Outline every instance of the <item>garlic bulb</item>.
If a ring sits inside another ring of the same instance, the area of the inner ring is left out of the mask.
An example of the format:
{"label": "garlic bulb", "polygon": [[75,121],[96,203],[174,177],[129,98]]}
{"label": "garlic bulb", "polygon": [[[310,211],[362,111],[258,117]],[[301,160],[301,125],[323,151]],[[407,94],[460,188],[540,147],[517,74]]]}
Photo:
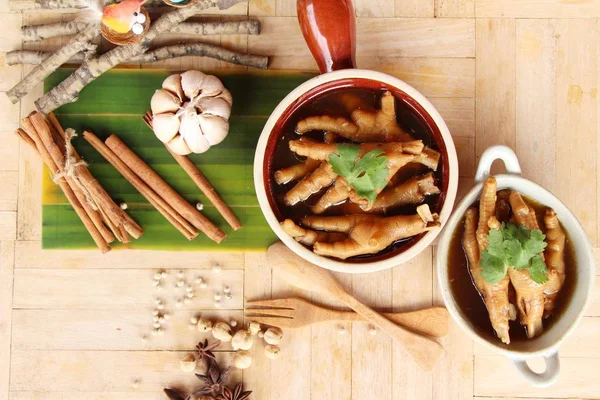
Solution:
{"label": "garlic bulb", "polygon": [[153,117],[152,123],[155,134],[172,152],[183,155],[206,152],[210,147],[219,143],[225,139],[229,130],[229,119],[231,112],[232,96],[217,77],[193,70],[180,74],[175,74],[166,78],[162,85],[162,89],[157,90],[151,100],[151,106]]}

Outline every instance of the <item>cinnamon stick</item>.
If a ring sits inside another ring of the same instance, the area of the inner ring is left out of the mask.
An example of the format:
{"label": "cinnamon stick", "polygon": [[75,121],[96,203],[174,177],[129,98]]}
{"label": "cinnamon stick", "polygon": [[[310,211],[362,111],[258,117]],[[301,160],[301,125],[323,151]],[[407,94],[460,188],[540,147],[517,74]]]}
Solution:
{"label": "cinnamon stick", "polygon": [[195,228],[141,179],[101,140],[91,132],[85,131],[83,134],[84,139],[89,143],[120,173],[172,224],[190,241],[198,235],[198,233]]}
{"label": "cinnamon stick", "polygon": [[[50,128],[42,115],[38,113],[35,113],[28,118],[35,128],[41,140],[57,167],[59,172],[63,172],[65,168],[65,156],[62,151],[61,147],[58,146],[54,140]],[[69,176],[64,176],[65,180],[96,227],[106,242],[110,243],[114,241],[115,237],[109,229],[104,224],[101,216],[98,210],[95,210],[89,202],[85,194],[79,185],[75,182],[73,178]]]}
{"label": "cinnamon stick", "polygon": [[[85,167],[79,166],[76,170],[77,175],[83,184],[99,207],[103,209],[106,213],[113,221],[117,227],[123,225],[131,236],[137,239],[142,235],[143,231],[140,226],[125,213],[120,208],[112,199],[104,189]],[[35,125],[36,123],[41,127],[47,127],[40,134],[48,135],[50,139],[51,134],[43,116],[39,113],[35,113],[30,118]],[[56,143],[52,142],[56,148],[60,151]]]}
{"label": "cinnamon stick", "polygon": [[[75,195],[73,191],[66,181],[61,179],[57,183],[63,192],[101,252],[104,253],[110,251],[110,247],[97,228]],[[35,128],[29,119],[25,118],[21,122],[24,129],[23,132],[18,131],[19,136],[23,133],[27,134],[34,143],[39,154],[44,162],[50,170],[52,174],[57,174],[59,170],[42,141]]]}
{"label": "cinnamon stick", "polygon": [[18,128],[15,133],[23,140],[33,148],[38,154],[39,156],[39,152],[37,150],[36,144],[35,143],[22,128]]}
{"label": "cinnamon stick", "polygon": [[157,193],[180,214],[193,225],[208,236],[208,237],[219,244],[227,235],[216,226],[196,209],[191,205],[172,188],[153,170],[140,158],[123,143],[117,136],[113,134],[104,142],[110,149],[151,188]]}
{"label": "cinnamon stick", "polygon": [[231,227],[236,231],[242,227],[242,225],[229,207],[218,194],[214,188],[192,161],[185,156],[174,153],[168,149],[167,149],[173,157],[203,193],[215,207]]}

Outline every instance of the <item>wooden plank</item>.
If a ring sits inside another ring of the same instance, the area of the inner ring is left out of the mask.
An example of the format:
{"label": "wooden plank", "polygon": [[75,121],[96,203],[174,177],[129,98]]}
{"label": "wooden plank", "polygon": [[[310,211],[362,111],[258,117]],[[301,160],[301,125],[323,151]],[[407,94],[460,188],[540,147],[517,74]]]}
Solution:
{"label": "wooden plank", "polygon": [[[392,341],[390,337],[378,330],[375,335],[370,334],[371,324],[354,324],[352,331],[352,399],[361,400],[369,398],[383,400],[392,399],[392,368],[393,362]],[[390,310],[392,306],[392,270],[382,271],[383,272],[372,273],[367,276],[361,274],[352,276],[352,289],[355,296],[366,304],[380,311]]]}
{"label": "wooden plank", "polygon": [[18,175],[17,171],[0,171],[0,211],[16,211],[17,207],[17,203]]}
{"label": "wooden plank", "polygon": [[475,6],[476,0],[435,0],[435,17],[473,17],[475,13]]}
{"label": "wooden plank", "polygon": [[0,211],[0,240],[6,240],[10,241],[16,239],[16,216],[17,218],[16,212],[12,211]]}
{"label": "wooden plank", "polygon": [[37,152],[20,139],[19,144],[19,173],[17,229],[17,238],[20,240],[41,240],[41,197],[42,163]]}
{"label": "wooden plank", "polygon": [[[188,329],[190,318],[196,314],[213,321],[227,321],[235,320],[242,324],[244,314],[239,310],[203,310],[195,307],[191,310],[169,310],[172,318],[164,323],[165,335],[161,337],[155,337],[151,335],[153,321],[151,311],[153,306],[152,302],[145,302],[146,309],[87,310],[25,310],[21,309],[13,311],[13,337],[12,346],[13,350],[91,350],[96,349],[120,351],[127,350],[167,350],[192,351],[199,341],[206,339],[212,340],[212,335]],[[141,340],[144,335],[147,340]]]}
{"label": "wooden plank", "polygon": [[211,270],[216,263],[224,270],[232,269],[241,270],[244,264],[244,253],[230,252],[183,252],[138,250],[112,251],[104,255],[95,250],[42,250],[40,241],[19,241],[16,245],[17,268],[38,269],[53,269],[57,268],[66,269],[105,268],[136,269],[142,266],[147,269],[162,269],[172,265],[173,271],[193,269],[198,270]]}
{"label": "wooden plank", "polygon": [[415,58],[359,55],[357,59],[357,65],[361,68],[376,70],[392,75],[409,83],[426,96],[446,98],[447,97],[475,97],[475,60],[463,58]]}
{"label": "wooden plank", "polygon": [[[305,378],[311,374],[311,326],[294,329],[287,329],[284,333],[283,339],[280,346],[282,350],[278,359],[271,363],[271,391],[270,398],[275,399],[286,398],[290,393],[294,393],[294,398],[299,400],[304,399],[310,399],[311,384],[309,379]],[[278,277],[276,267],[273,269],[272,288],[272,294],[273,298],[291,297],[302,297],[310,299],[311,293],[294,287],[285,281]]]}
{"label": "wooden plank", "polygon": [[395,0],[354,0],[355,13],[358,17],[367,18],[373,18],[390,17],[394,16],[395,10]]}
{"label": "wooden plank", "polygon": [[[265,344],[263,340],[256,340],[254,346],[250,351],[253,356],[253,362],[252,367],[244,371],[243,375],[244,387],[248,390],[253,390],[253,396],[257,399],[267,399],[271,398],[271,371],[272,367],[278,368],[280,361],[276,360],[272,361],[264,356],[264,350]],[[244,296],[245,300],[250,300],[271,298],[272,289],[272,272],[271,268],[267,267],[265,261],[265,253],[245,253],[244,292]],[[294,351],[291,349],[287,349],[283,351]],[[250,321],[246,319],[246,324]]]}
{"label": "wooden plank", "polygon": [[[311,398],[338,400],[348,400],[352,398],[352,341],[353,323],[331,322],[312,325],[311,354]],[[348,309],[340,303],[334,300],[329,296],[324,296],[313,292],[312,301],[317,304],[336,309]],[[347,290],[351,290],[352,284],[352,275],[340,273],[333,273],[336,278]]]}
{"label": "wooden plank", "polygon": [[600,277],[597,276],[595,282],[594,289],[592,292],[591,298],[587,309],[585,315],[590,316],[600,317]]}
{"label": "wooden plank", "polygon": [[3,122],[2,130],[12,132],[18,128],[19,124],[19,103],[13,105],[10,100],[4,92],[0,92],[0,121],[4,121]]}
{"label": "wooden plank", "polygon": [[509,18],[596,18],[600,17],[600,1],[596,0],[476,0],[476,17]]}
{"label": "wooden plank", "polygon": [[[598,144],[596,121],[597,121],[597,101],[598,69],[597,23],[593,20],[559,20],[557,24],[557,67],[556,95],[558,112],[556,119],[557,133],[556,178],[557,183],[556,194],[574,213],[582,224],[593,245],[598,245],[598,212],[597,189],[584,182],[593,182],[598,174],[598,157],[596,152]],[[572,60],[578,60],[574,66]]]}
{"label": "wooden plank", "polygon": [[[440,113],[444,119],[453,137],[475,137],[475,100],[473,97],[461,98],[447,98],[429,97],[429,99]],[[473,87],[475,80],[473,76]]]}
{"label": "wooden plank", "polygon": [[[408,311],[432,306],[433,300],[432,286],[433,282],[433,247],[430,246],[414,259],[393,269],[392,284],[393,312]],[[431,399],[433,391],[433,375],[422,370],[398,344],[393,343],[392,386],[392,399]]]}
{"label": "wooden plank", "polygon": [[[476,356],[474,362],[475,377],[474,384],[474,392],[476,396],[492,396],[507,397],[511,396],[541,398],[598,398],[597,372],[600,367],[600,358],[561,358],[561,373],[557,382],[549,388],[535,388],[521,376],[510,360],[501,356]],[[543,359],[538,359],[530,361],[532,369],[543,370]]]}
{"label": "wooden plank", "polygon": [[280,17],[296,17],[297,13],[296,2],[292,1],[284,0],[276,0],[276,15]]}
{"label": "wooden plank", "polygon": [[467,137],[454,137],[454,142],[458,156],[459,170],[459,177],[474,177],[475,171],[475,139]]}
{"label": "wooden plank", "polygon": [[[149,391],[151,392],[141,391],[139,389],[134,392],[118,392],[114,391],[92,392],[85,392],[85,396],[86,400],[111,400],[115,399],[124,400],[165,400],[166,397],[162,391]],[[60,400],[81,398],[82,393],[77,391],[56,391],[52,392],[44,391],[11,391],[9,394],[9,400]]]}
{"label": "wooden plank", "polygon": [[435,1],[433,0],[396,0],[395,9],[395,17],[419,17],[423,18],[428,17],[434,17],[435,15],[434,9],[435,9],[434,5]]}
{"label": "wooden plank", "polygon": [[19,162],[19,144],[20,140],[16,134],[12,131],[4,131],[0,131],[0,135],[3,139],[3,143],[4,145],[0,147],[0,170],[9,171],[17,171]]}
{"label": "wooden plank", "polygon": [[[120,310],[127,309],[150,310],[154,307],[153,299],[160,296],[165,302],[165,309],[172,313],[176,313],[175,301],[184,297],[184,288],[175,288],[176,274],[170,274],[164,282],[162,291],[157,291],[153,284],[153,270],[137,269],[123,270],[119,269],[53,270],[16,269],[15,274],[15,286],[14,307],[30,309],[87,309]],[[229,300],[223,299],[219,308],[224,309],[243,309],[243,270],[225,270],[218,274],[207,273],[203,270],[186,270],[184,280],[194,286],[196,295],[191,303],[183,305],[182,310],[197,309],[215,309],[213,295],[225,285],[230,286],[233,298]],[[205,289],[198,288],[194,281],[196,274],[205,277],[209,286]]]}
{"label": "wooden plank", "polygon": [[[503,144],[513,148],[515,144],[515,20],[502,20],[482,19],[477,21],[476,93],[476,155],[478,160],[482,152],[491,145]],[[497,173],[503,169],[492,168],[493,173]]]}
{"label": "wooden plank", "polygon": [[6,52],[19,49],[21,48],[21,33],[20,29],[23,21],[21,13],[8,13],[2,12],[0,15],[0,20],[2,21],[3,33],[2,41],[0,43],[0,52]]}
{"label": "wooden plank", "polygon": [[[186,352],[148,351],[26,351],[13,350],[10,387],[10,391],[42,391],[117,392],[136,392],[153,391],[160,393],[164,387],[172,387],[187,393],[199,387],[199,381],[190,374],[181,373],[179,362]],[[218,351],[217,360],[224,366],[229,365],[232,353]],[[241,373],[233,368],[230,381],[236,382],[241,380]],[[133,389],[132,384],[137,379],[140,385]]]}
{"label": "wooden plank", "polygon": [[20,81],[22,74],[22,65],[15,65],[9,66],[5,65],[5,54],[0,54],[0,92],[9,90]]}
{"label": "wooden plank", "polygon": [[9,383],[11,359],[12,321],[13,280],[14,254],[14,241],[2,241],[0,244],[0,400],[7,400]]}
{"label": "wooden plank", "polygon": [[556,157],[557,149],[556,126],[556,93],[556,31],[554,21],[525,19],[517,21],[516,26],[516,150],[524,175],[551,191],[555,191],[556,177]]}
{"label": "wooden plank", "polygon": [[[584,317],[575,331],[561,344],[560,351],[561,358],[563,357],[572,358],[576,357],[587,358],[600,358],[600,344],[597,339],[597,333],[600,329],[600,318],[594,317]],[[476,343],[474,350],[475,356],[488,356],[497,355],[492,350],[482,344]]]}
{"label": "wooden plank", "polygon": [[249,16],[275,16],[276,12],[276,0],[249,0]]}
{"label": "wooden plank", "polygon": [[389,57],[393,56],[412,57],[475,57],[475,24],[473,20],[463,19],[409,18],[404,19],[394,18],[379,18],[377,19],[363,19],[358,21],[357,28],[357,54],[364,56],[368,55],[377,57],[383,54]]}
{"label": "wooden plank", "polygon": [[[436,384],[433,387],[433,394],[432,399],[439,400],[462,399],[471,399],[473,396],[474,372],[473,365],[473,342],[455,323],[450,323],[450,330],[449,335],[440,340],[446,351],[444,355],[436,367],[433,372],[433,380]],[[437,279],[433,279],[433,305],[443,305],[443,301]],[[433,265],[436,265],[436,252],[434,249],[433,256]]]}
{"label": "wooden plank", "polygon": [[[372,18],[357,20],[357,54],[361,57],[420,57],[474,57],[475,51],[475,25],[473,20],[465,19],[405,18]],[[310,55],[299,28],[295,17],[259,17],[262,25],[261,35],[248,37],[249,51],[261,54],[275,54],[279,57],[305,57]]]}

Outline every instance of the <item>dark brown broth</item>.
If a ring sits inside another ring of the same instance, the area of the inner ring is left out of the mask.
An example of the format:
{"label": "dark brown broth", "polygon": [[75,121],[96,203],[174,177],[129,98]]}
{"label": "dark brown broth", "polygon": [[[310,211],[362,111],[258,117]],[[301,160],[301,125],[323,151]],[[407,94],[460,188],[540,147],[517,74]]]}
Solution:
{"label": "dark brown broth", "polygon": [[[314,194],[306,201],[289,208],[284,202],[284,196],[297,182],[280,185],[274,181],[274,172],[278,170],[298,163],[305,160],[291,151],[288,144],[290,140],[296,140],[300,137],[295,131],[295,127],[300,120],[309,116],[322,115],[350,118],[350,113],[356,109],[375,110],[380,109],[380,99],[385,90],[373,90],[357,88],[343,88],[325,94],[299,108],[286,123],[283,129],[283,134],[278,143],[269,167],[270,171],[272,194],[277,205],[280,221],[289,218],[297,222],[306,216],[313,215],[310,209],[316,202],[322,193]],[[414,111],[410,106],[400,99],[396,98],[396,114],[399,125],[417,139],[423,140],[425,145],[439,151],[427,126]],[[394,178],[398,184],[413,176],[425,174],[432,171],[420,164],[412,163],[400,170]],[[393,252],[417,239],[419,236],[398,241],[378,254],[381,255]],[[386,215],[406,215],[415,214],[416,206],[411,205],[395,209]],[[433,213],[440,212],[437,208],[439,195],[427,196],[426,201]],[[328,209],[323,215],[344,215],[342,204]],[[324,132],[312,132],[302,135],[319,141],[323,141]],[[441,168],[434,172],[439,187],[442,187],[441,180]],[[352,258],[359,260],[373,255]]]}
{"label": "dark brown broth", "polygon": [[[464,231],[464,219],[455,230],[450,245],[447,265],[451,292],[459,309],[466,319],[472,323],[475,330],[482,336],[491,341],[496,341],[500,343],[496,336],[489,319],[487,309],[474,284],[469,269],[468,261],[462,246],[462,238]],[[556,301],[556,307],[551,316],[543,320],[544,331],[548,329],[564,312],[573,294],[577,279],[577,274],[575,254],[571,241],[567,235],[565,250],[566,278]],[[511,343],[528,340],[525,329],[520,323],[516,321],[511,321],[509,330]],[[544,230],[543,216],[546,208],[545,206],[523,195],[525,201],[535,210],[539,225]],[[478,206],[478,203],[473,205]]]}

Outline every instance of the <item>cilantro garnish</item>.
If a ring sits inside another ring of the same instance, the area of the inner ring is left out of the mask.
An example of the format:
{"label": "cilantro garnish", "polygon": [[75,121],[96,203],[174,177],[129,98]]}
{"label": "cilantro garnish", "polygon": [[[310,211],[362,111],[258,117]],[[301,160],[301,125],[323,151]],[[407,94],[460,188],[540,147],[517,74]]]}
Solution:
{"label": "cilantro garnish", "polygon": [[366,199],[370,202],[374,202],[380,189],[384,188],[387,183],[387,177],[389,172],[387,166],[387,158],[381,149],[375,149],[358,158],[360,148],[358,145],[346,144],[337,144],[338,154],[331,154],[328,159],[335,173],[345,178],[354,189],[359,196]]}
{"label": "cilantro garnish", "polygon": [[482,253],[480,263],[482,270],[482,277],[489,283],[496,283],[506,276],[508,268],[512,267],[516,270],[528,270],[531,279],[537,283],[545,283],[548,279],[548,271],[540,253],[546,248],[545,235],[539,230],[529,230],[522,226],[511,223],[502,223],[501,229],[491,229],[488,235],[489,244]]}

